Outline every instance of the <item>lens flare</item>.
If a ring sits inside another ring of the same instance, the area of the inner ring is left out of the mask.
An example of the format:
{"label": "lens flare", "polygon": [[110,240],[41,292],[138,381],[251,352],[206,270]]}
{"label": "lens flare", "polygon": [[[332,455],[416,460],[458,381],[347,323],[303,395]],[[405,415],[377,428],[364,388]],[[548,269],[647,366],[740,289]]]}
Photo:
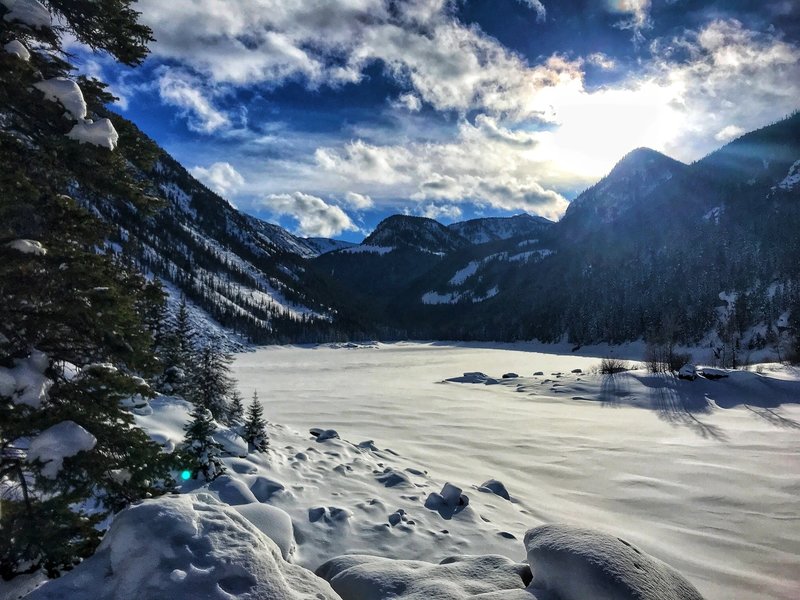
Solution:
{"label": "lens flare", "polygon": [[183,470],[181,473],[181,477],[184,481],[190,479],[191,475],[191,472],[188,470]]}

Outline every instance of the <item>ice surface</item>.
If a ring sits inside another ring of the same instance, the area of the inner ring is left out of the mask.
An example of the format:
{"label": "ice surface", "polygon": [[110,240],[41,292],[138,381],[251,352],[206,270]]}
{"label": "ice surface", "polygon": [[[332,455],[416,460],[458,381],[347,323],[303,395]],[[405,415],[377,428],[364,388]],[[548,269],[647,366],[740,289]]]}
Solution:
{"label": "ice surface", "polygon": [[234,510],[216,502],[208,495],[181,495],[149,500],[125,510],[116,517],[96,553],[76,569],[45,585],[29,596],[30,600],[137,600],[197,598],[227,600],[336,600],[336,596],[325,582],[308,571],[285,561],[277,545],[246,518]]}
{"label": "ice surface", "polygon": [[[520,562],[524,557],[521,541],[526,530],[538,524],[560,522],[612,531],[680,571],[708,600],[795,600],[800,566],[800,529],[786,525],[800,520],[796,486],[800,473],[795,449],[800,446],[800,371],[766,364],[763,374],[739,371],[725,379],[685,381],[635,371],[610,377],[590,373],[605,354],[640,361],[645,345],[580,348],[531,344],[450,344],[441,342],[382,344],[368,353],[323,347],[271,347],[238,356],[233,368],[243,387],[260,389],[270,420],[303,431],[319,423],[337,430],[344,439],[300,445],[289,436],[290,428],[271,428],[273,455],[259,473],[287,487],[269,500],[290,514],[298,527],[297,562],[315,568],[332,556],[347,553],[375,554],[436,562],[451,554],[500,554]],[[467,491],[491,478],[504,482],[515,502],[475,491],[467,508],[448,520],[422,506],[430,493],[438,493],[446,480]],[[511,370],[525,376],[489,386],[442,383],[450,375],[479,371],[496,377]],[[308,519],[308,507],[345,507],[354,514],[345,527]],[[408,474],[414,487],[385,487],[375,478],[389,466]],[[390,448],[401,456],[349,445],[346,440],[375,440],[374,448]],[[405,513],[394,527],[387,520],[400,509]],[[299,386],[296,373],[315,373]],[[537,371],[549,375],[524,377]]]}
{"label": "ice surface", "polygon": [[61,77],[57,77],[32,84],[33,86],[43,92],[46,99],[60,103],[73,120],[80,120],[85,119],[87,112],[87,106],[82,93],[77,83],[67,78]]}
{"label": "ice surface", "polygon": [[44,465],[41,472],[44,477],[55,478],[62,467],[65,458],[74,456],[82,451],[90,451],[96,444],[96,438],[84,428],[72,421],[63,421],[47,429],[35,437],[30,443],[27,453],[27,461],[32,462],[39,459]]}
{"label": "ice surface", "polygon": [[49,13],[45,7],[37,0],[0,0],[0,4],[10,10],[3,17],[6,22],[19,22],[27,25],[35,29],[51,26],[51,18]]}
{"label": "ice surface", "polygon": [[105,117],[96,121],[92,121],[88,119],[76,123],[72,129],[67,135],[70,138],[80,142],[99,146],[112,150],[116,147],[119,136],[110,120]]}
{"label": "ice surface", "polygon": [[26,239],[19,239],[6,243],[6,247],[10,248],[19,252],[27,254],[31,254],[41,256],[46,255],[47,251],[39,241]]}
{"label": "ice surface", "polygon": [[4,45],[4,49],[7,53],[14,54],[20,59],[24,61],[30,61],[30,53],[26,47],[17,39],[11,41]]}
{"label": "ice surface", "polygon": [[527,531],[525,538],[528,561],[534,576],[531,586],[534,591],[541,588],[555,593],[562,600],[702,600],[700,593],[683,577],[669,566],[645,553],[626,541],[610,535],[593,530],[565,525],[544,525]]}

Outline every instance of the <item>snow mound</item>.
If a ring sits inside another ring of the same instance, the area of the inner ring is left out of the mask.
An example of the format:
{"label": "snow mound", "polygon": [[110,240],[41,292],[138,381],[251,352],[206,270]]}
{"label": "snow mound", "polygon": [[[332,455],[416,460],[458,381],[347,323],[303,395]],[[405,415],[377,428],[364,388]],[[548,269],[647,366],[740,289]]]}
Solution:
{"label": "snow mound", "polygon": [[64,421],[45,430],[31,441],[27,454],[27,460],[31,462],[38,460],[45,464],[41,472],[44,477],[54,479],[62,467],[65,458],[74,456],[82,451],[90,451],[96,444],[96,438],[84,428],[72,421]]}
{"label": "snow mound", "polygon": [[94,121],[88,119],[78,122],[66,136],[81,143],[86,143],[106,148],[113,151],[117,145],[119,137],[117,132],[109,119],[105,118],[92,122]]}
{"label": "snow mound", "polygon": [[25,254],[33,254],[39,256],[46,255],[47,251],[42,244],[38,241],[26,239],[18,239],[7,243],[6,247]]}
{"label": "snow mound", "polygon": [[32,84],[33,86],[43,92],[47,100],[58,102],[64,107],[66,111],[72,119],[77,120],[85,119],[87,112],[87,106],[82,93],[77,83],[67,78],[61,77],[57,77]]}
{"label": "snow mound", "polygon": [[26,47],[18,40],[15,39],[7,43],[4,47],[4,51],[11,54],[15,54],[18,58],[26,62],[30,60],[30,53]]}
{"label": "snow mound", "polygon": [[49,12],[41,3],[36,0],[0,0],[0,4],[9,10],[3,17],[6,22],[20,22],[34,29],[46,27],[50,27],[52,22]]}
{"label": "snow mound", "polygon": [[510,559],[496,555],[448,557],[438,564],[412,560],[393,560],[379,557],[360,555],[349,555],[335,558],[325,563],[316,570],[317,575],[327,580],[343,600],[378,600],[386,598],[412,600],[436,599],[441,600],[458,600],[473,598],[533,599],[524,589],[531,576],[527,565],[515,563]]}
{"label": "snow mound", "polygon": [[29,600],[141,600],[159,598],[186,598],[260,600],[333,600],[337,597],[326,583],[305,569],[285,562],[277,545],[247,519],[234,510],[219,504],[208,494],[164,497],[146,501],[119,513],[95,554],[73,570],[41,587],[29,596]]}
{"label": "snow mound", "polygon": [[257,502],[256,498],[246,484],[239,480],[228,475],[223,475],[215,479],[208,487],[210,490],[215,491],[219,496],[220,501],[232,506],[247,504]]}
{"label": "snow mound", "polygon": [[255,503],[238,505],[234,508],[265,535],[271,539],[278,547],[284,560],[289,560],[294,553],[296,549],[292,520],[288,513],[276,507],[255,502]]}
{"label": "snow mound", "polygon": [[559,524],[551,524],[529,529],[524,538],[528,558],[534,577],[531,587],[534,594],[538,588],[554,593],[562,600],[701,600],[701,594],[679,573],[664,563],[638,549],[622,539],[600,532]]}

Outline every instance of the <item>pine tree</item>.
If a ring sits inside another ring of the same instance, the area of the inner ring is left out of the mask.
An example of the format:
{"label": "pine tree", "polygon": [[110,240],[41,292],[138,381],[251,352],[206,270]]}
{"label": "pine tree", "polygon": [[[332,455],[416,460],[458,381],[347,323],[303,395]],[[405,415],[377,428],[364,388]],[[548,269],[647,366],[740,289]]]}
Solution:
{"label": "pine tree", "polygon": [[210,481],[214,479],[225,472],[225,468],[221,458],[222,446],[213,439],[213,434],[217,431],[210,411],[203,406],[197,405],[191,413],[191,420],[185,427],[186,433],[182,450],[193,479],[197,479],[198,475],[202,475],[205,480]]}
{"label": "pine tree", "polygon": [[[66,136],[75,128],[92,124],[44,95],[37,85],[49,79],[70,77],[72,68],[61,51],[59,35],[66,32],[132,66],[145,58],[150,32],[138,22],[129,0],[103,2],[43,0],[57,27],[44,24],[50,17],[42,12],[36,27],[8,18],[8,6],[0,5],[0,46],[15,40],[30,50],[29,61],[9,52],[0,52],[0,106],[4,107],[0,138],[0,337],[0,368],[11,368],[18,360],[36,364],[45,384],[36,402],[24,401],[15,391],[0,398],[0,475],[5,487],[19,493],[4,494],[0,516],[0,574],[5,578],[42,568],[52,577],[92,553],[101,536],[100,523],[129,502],[171,489],[170,458],[135,425],[131,414],[121,407],[120,400],[136,394],[146,396],[152,393],[135,374],[151,375],[155,364],[152,334],[139,316],[146,281],[119,258],[101,251],[109,234],[90,209],[94,203],[131,206],[145,213],[155,205],[109,136],[107,147],[83,144]],[[52,427],[69,422],[87,432],[95,441],[92,447],[64,459],[60,469],[53,470],[49,460],[30,459],[17,440],[34,440]],[[93,123],[112,128],[105,105],[112,99],[101,82],[79,77],[76,82]],[[81,367],[79,377],[68,376],[65,364]],[[76,199],[64,194],[73,189]]]}
{"label": "pine tree", "polygon": [[230,403],[229,404],[228,417],[227,421],[229,425],[234,425],[241,424],[244,419],[244,409],[243,398],[237,388],[234,387],[231,393]]}
{"label": "pine tree", "polygon": [[182,298],[174,322],[168,327],[164,328],[169,330],[165,336],[163,357],[164,369],[162,387],[165,392],[190,397],[194,391],[194,374],[198,363],[196,345],[197,334],[190,319],[185,296]]}
{"label": "pine tree", "polygon": [[219,422],[227,419],[228,409],[227,397],[231,392],[233,384],[230,374],[231,355],[223,350],[217,343],[212,342],[207,344],[200,353],[193,379],[193,391],[191,399],[195,404],[206,407]]}
{"label": "pine tree", "polygon": [[266,429],[266,423],[263,418],[263,408],[258,399],[257,391],[254,391],[253,397],[248,407],[243,436],[248,445],[250,450],[265,452],[268,447],[268,435]]}

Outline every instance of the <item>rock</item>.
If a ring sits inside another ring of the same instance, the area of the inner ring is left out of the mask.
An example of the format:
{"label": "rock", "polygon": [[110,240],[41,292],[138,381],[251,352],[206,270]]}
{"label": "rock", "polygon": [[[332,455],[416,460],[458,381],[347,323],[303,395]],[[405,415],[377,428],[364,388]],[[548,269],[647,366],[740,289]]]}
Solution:
{"label": "rock", "polygon": [[390,468],[388,468],[375,478],[386,487],[407,486],[411,486],[412,484],[408,476],[403,473]]}
{"label": "rock", "polygon": [[538,372],[533,373],[533,376],[542,376],[545,374],[541,371],[536,371]]}
{"label": "rock", "polygon": [[484,482],[477,490],[484,492],[492,493],[505,499],[510,501],[510,496],[504,484],[496,479],[491,479]]}
{"label": "rock", "polygon": [[661,561],[645,553],[622,539],[597,531],[559,524],[552,524],[533,528],[526,533],[524,539],[529,564],[535,577],[529,589],[536,595],[538,589],[553,593],[561,600],[702,600],[702,596],[692,584],[676,571]]}
{"label": "rock", "polygon": [[705,367],[700,370],[699,374],[705,378],[711,380],[717,380],[729,377],[729,373],[725,371],[720,369]]}
{"label": "rock", "polygon": [[317,442],[323,442],[330,439],[340,439],[338,432],[332,429],[328,429],[324,430],[320,428],[312,428],[309,432],[314,438],[315,436]]}
{"label": "rock", "polygon": [[687,363],[682,366],[679,370],[677,375],[679,379],[693,381],[697,378],[697,371],[695,365]]}
{"label": "rock", "polygon": [[512,372],[509,372],[502,375],[503,380],[504,379],[517,378],[520,376],[516,373]]}
{"label": "rock", "polygon": [[582,369],[578,368],[571,370],[571,373],[576,374],[580,374],[582,373]]}

